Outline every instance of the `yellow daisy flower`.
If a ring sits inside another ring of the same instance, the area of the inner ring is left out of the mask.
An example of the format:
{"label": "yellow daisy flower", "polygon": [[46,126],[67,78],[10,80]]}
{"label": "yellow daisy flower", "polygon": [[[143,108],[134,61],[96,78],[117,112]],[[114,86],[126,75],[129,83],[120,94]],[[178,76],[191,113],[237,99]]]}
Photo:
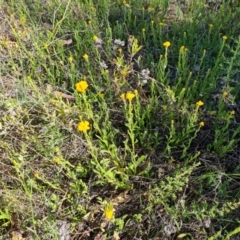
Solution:
{"label": "yellow daisy flower", "polygon": [[99,38],[95,35],[93,37],[94,42],[95,40],[96,42]]}
{"label": "yellow daisy flower", "polygon": [[197,107],[203,106],[204,105],[204,101],[203,103],[200,99],[200,101],[196,102]]}
{"label": "yellow daisy flower", "polygon": [[75,84],[77,92],[83,93],[84,92],[85,92],[89,85],[88,84],[86,81],[81,81],[77,83],[76,82],[76,86]]}
{"label": "yellow daisy flower", "polygon": [[71,64],[73,60],[73,57],[71,55],[68,59],[68,60]]}
{"label": "yellow daisy flower", "polygon": [[87,62],[89,58],[88,54],[84,54],[83,57]]}
{"label": "yellow daisy flower", "polygon": [[170,47],[171,43],[168,41],[167,41],[163,43],[163,46],[166,48]]}
{"label": "yellow daisy flower", "polygon": [[104,210],[104,214],[107,220],[110,220],[114,218],[114,211],[113,204],[110,203],[106,205]]}
{"label": "yellow daisy flower", "polygon": [[126,95],[126,99],[130,101],[135,97],[135,94],[131,92],[127,92]]}
{"label": "yellow daisy flower", "polygon": [[223,95],[224,99],[228,94],[228,92],[224,91],[222,95]]}
{"label": "yellow daisy flower", "polygon": [[89,127],[90,123],[87,121],[82,121],[78,123],[77,130],[80,132],[85,132],[90,129],[90,125]]}
{"label": "yellow daisy flower", "polygon": [[125,94],[123,92],[120,96],[121,99],[125,99]]}

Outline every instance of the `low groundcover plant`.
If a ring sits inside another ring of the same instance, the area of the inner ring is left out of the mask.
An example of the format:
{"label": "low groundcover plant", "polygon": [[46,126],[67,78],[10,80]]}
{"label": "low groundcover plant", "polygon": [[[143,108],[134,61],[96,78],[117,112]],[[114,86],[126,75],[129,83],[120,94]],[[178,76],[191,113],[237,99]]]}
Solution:
{"label": "low groundcover plant", "polygon": [[159,1],[86,0],[46,1],[44,5],[39,1],[3,1],[0,7],[1,30],[0,37],[0,81],[1,85],[0,120],[0,170],[1,174],[0,191],[0,239],[196,239],[236,239],[240,236],[239,221],[239,173],[240,165],[239,156],[240,122],[239,111],[239,70],[240,42],[238,24],[240,10],[238,1],[224,1],[220,4],[215,1]]}

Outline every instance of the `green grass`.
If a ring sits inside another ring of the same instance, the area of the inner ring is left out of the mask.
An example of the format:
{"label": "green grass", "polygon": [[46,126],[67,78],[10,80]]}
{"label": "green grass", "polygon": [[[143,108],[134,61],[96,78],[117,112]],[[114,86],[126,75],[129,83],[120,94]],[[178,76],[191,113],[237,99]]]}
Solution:
{"label": "green grass", "polygon": [[112,1],[108,0],[62,1],[12,1],[3,1],[0,8],[1,18],[0,47],[0,152],[1,156],[0,167],[1,176],[0,191],[0,239],[164,239],[238,239],[240,232],[239,225],[240,187],[240,122],[239,105],[240,97],[239,64],[240,52],[239,19],[240,9],[237,2],[225,1],[220,5],[216,3],[207,4],[205,0],[189,1],[152,0]]}

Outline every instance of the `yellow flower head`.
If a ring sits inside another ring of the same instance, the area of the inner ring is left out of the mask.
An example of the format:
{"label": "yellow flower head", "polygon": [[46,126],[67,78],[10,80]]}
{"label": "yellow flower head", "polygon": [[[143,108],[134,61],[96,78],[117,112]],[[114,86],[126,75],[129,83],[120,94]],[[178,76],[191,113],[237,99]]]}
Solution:
{"label": "yellow flower head", "polygon": [[78,123],[77,130],[81,132],[85,132],[90,129],[90,125],[89,127],[90,123],[87,121],[82,121]]}
{"label": "yellow flower head", "polygon": [[200,99],[200,101],[196,102],[197,107],[203,106],[204,105],[204,101],[203,103]]}
{"label": "yellow flower head", "polygon": [[37,172],[35,172],[34,175],[35,178],[39,178],[39,173]]}
{"label": "yellow flower head", "polygon": [[71,55],[68,59],[68,60],[71,64],[73,60],[73,57]]}
{"label": "yellow flower head", "polygon": [[163,46],[166,48],[170,47],[171,43],[168,41],[167,41],[163,43]]}
{"label": "yellow flower head", "polygon": [[87,54],[84,54],[83,57],[87,62],[89,57]]}
{"label": "yellow flower head", "polygon": [[164,111],[168,110],[167,109],[167,105],[163,105],[161,106]]}
{"label": "yellow flower head", "polygon": [[126,95],[126,99],[130,101],[135,97],[135,94],[131,92],[127,92]]}
{"label": "yellow flower head", "polygon": [[114,215],[114,209],[112,204],[110,203],[106,205],[104,210],[104,214],[107,220],[109,220],[113,219]]}
{"label": "yellow flower head", "polygon": [[185,49],[185,46],[181,46],[180,49],[181,54]]}
{"label": "yellow flower head", "polygon": [[224,35],[222,38],[224,41],[227,40],[227,36]]}
{"label": "yellow flower head", "polygon": [[54,160],[55,163],[59,164],[60,162],[60,158],[58,157],[57,156]]}
{"label": "yellow flower head", "polygon": [[96,42],[99,38],[95,35],[93,37],[94,42],[95,40]]}
{"label": "yellow flower head", "polygon": [[202,128],[205,124],[202,120],[199,124]]}
{"label": "yellow flower head", "polygon": [[104,93],[98,93],[98,95],[100,98],[104,98]]}
{"label": "yellow flower head", "polygon": [[121,99],[125,99],[125,94],[123,92],[120,96]]}
{"label": "yellow flower head", "polygon": [[224,91],[222,95],[223,95],[224,98],[227,97],[228,93],[229,92]]}
{"label": "yellow flower head", "polygon": [[76,82],[76,86],[75,84],[77,92],[83,93],[84,92],[85,92],[89,85],[88,84],[86,81],[81,81],[77,83]]}
{"label": "yellow flower head", "polygon": [[231,115],[234,115],[235,114],[235,110],[232,110],[231,113]]}
{"label": "yellow flower head", "polygon": [[208,25],[210,29],[211,28],[213,27],[213,24],[210,24]]}

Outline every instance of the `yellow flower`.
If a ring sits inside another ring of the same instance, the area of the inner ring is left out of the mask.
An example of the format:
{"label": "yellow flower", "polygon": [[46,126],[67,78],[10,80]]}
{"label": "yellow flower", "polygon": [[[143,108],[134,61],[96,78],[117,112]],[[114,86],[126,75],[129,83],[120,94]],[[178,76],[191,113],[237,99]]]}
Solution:
{"label": "yellow flower", "polygon": [[196,103],[197,107],[203,106],[204,104],[201,100],[197,102]]}
{"label": "yellow flower", "polygon": [[151,24],[153,25],[154,24],[154,20],[151,20]]}
{"label": "yellow flower", "polygon": [[138,94],[138,90],[136,88],[134,91],[135,96],[136,95]]}
{"label": "yellow flower", "polygon": [[39,178],[39,173],[35,172],[34,175],[35,178]]}
{"label": "yellow flower", "polygon": [[165,24],[162,22],[160,22],[159,25],[162,26]]}
{"label": "yellow flower", "polygon": [[76,82],[76,86],[75,84],[77,92],[83,93],[84,92],[85,92],[88,87],[88,83],[85,81],[81,81],[77,83]]}
{"label": "yellow flower", "polygon": [[87,62],[89,57],[87,54],[84,54],[83,57]]}
{"label": "yellow flower", "polygon": [[130,101],[135,97],[135,94],[131,92],[127,92],[126,95],[126,99]]}
{"label": "yellow flower", "polygon": [[234,115],[235,114],[235,110],[232,110],[231,113],[231,115]]}
{"label": "yellow flower", "polygon": [[212,28],[213,26],[213,24],[209,24],[209,28]]}
{"label": "yellow flower", "polygon": [[71,64],[73,60],[73,57],[71,55],[68,59],[68,60]]}
{"label": "yellow flower", "polygon": [[87,121],[82,121],[78,123],[77,130],[81,132],[85,132],[90,129],[90,125],[89,127],[90,123]]}
{"label": "yellow flower", "polygon": [[104,98],[104,93],[98,93],[98,95],[100,98]]}
{"label": "yellow flower", "polygon": [[96,42],[99,38],[95,35],[93,37],[94,42],[95,40]]}
{"label": "yellow flower", "polygon": [[92,22],[93,21],[89,20],[87,22],[90,26]]}
{"label": "yellow flower", "polygon": [[164,111],[168,110],[167,109],[167,105],[163,105],[161,106]]}
{"label": "yellow flower", "polygon": [[171,43],[168,41],[167,41],[163,43],[163,46],[166,48],[170,47]]}
{"label": "yellow flower", "polygon": [[181,46],[180,49],[181,54],[185,49],[185,46]]}
{"label": "yellow flower", "polygon": [[202,120],[199,124],[202,128],[205,124]]}
{"label": "yellow flower", "polygon": [[143,27],[142,32],[145,32],[147,30],[144,28]]}
{"label": "yellow flower", "polygon": [[223,95],[224,98],[229,94],[225,91],[224,91],[222,95]]}
{"label": "yellow flower", "polygon": [[106,205],[104,210],[104,214],[107,220],[109,220],[113,219],[114,215],[114,209],[112,204],[110,203]]}
{"label": "yellow flower", "polygon": [[224,41],[227,40],[227,36],[224,35],[222,38]]}
{"label": "yellow flower", "polygon": [[120,96],[121,99],[125,99],[125,94],[123,92]]}
{"label": "yellow flower", "polygon": [[59,164],[60,162],[60,158],[58,157],[57,156],[54,160],[55,163]]}

